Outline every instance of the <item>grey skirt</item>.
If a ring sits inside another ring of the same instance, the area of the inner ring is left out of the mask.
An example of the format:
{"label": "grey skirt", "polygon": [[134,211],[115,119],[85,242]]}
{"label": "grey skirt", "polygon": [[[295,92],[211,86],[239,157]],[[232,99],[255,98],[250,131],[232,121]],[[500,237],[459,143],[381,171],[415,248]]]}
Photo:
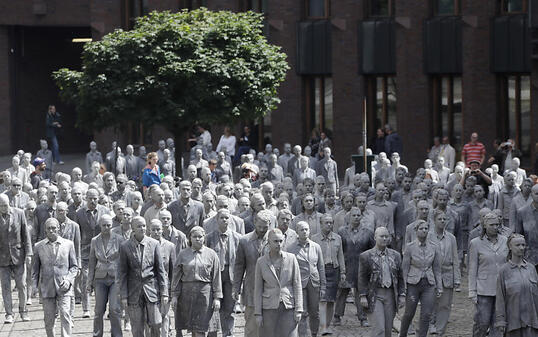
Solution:
{"label": "grey skirt", "polygon": [[210,283],[200,282],[181,282],[181,290],[177,305],[175,318],[176,330],[184,329],[197,332],[207,332],[209,329],[209,323],[213,313],[213,297]]}
{"label": "grey skirt", "polygon": [[337,292],[340,280],[340,268],[333,268],[332,265],[325,265],[326,287],[325,297],[320,300],[324,301],[329,302],[336,302]]}

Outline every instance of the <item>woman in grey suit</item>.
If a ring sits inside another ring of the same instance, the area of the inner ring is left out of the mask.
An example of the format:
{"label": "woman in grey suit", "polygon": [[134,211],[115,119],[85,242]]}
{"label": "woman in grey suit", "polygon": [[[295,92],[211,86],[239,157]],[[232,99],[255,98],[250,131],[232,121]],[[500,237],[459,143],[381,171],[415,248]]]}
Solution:
{"label": "woman in grey suit", "polygon": [[259,337],[297,337],[297,325],[301,319],[303,310],[303,298],[300,269],[295,255],[282,251],[284,237],[280,229],[272,229],[268,235],[270,251],[258,259],[256,266],[254,296],[254,313],[258,327]]}
{"label": "woman in grey suit", "polygon": [[495,318],[496,322],[495,326],[499,331],[499,333],[507,337],[527,337],[538,336],[538,275],[533,265],[524,259],[525,251],[527,247],[524,236],[520,234],[512,234],[508,239],[507,243],[509,250],[509,261],[501,267],[497,281]]}
{"label": "woman in grey suit", "polygon": [[419,300],[421,304],[421,312],[417,334],[418,337],[426,337],[431,316],[434,309],[435,296],[441,297],[443,289],[441,275],[440,254],[437,246],[427,239],[429,231],[429,223],[423,220],[418,220],[415,228],[417,239],[408,244],[404,251],[402,263],[402,270],[403,276],[406,286],[406,297],[405,310],[402,320],[400,332],[400,337],[406,337],[408,332],[409,327],[415,314]]}
{"label": "woman in grey suit", "polygon": [[178,254],[172,282],[172,307],[175,311],[175,320],[177,336],[182,336],[182,329],[191,330],[193,337],[203,337],[209,329],[209,323],[214,311],[218,312],[220,308],[220,300],[223,298],[219,260],[217,253],[204,245],[206,233],[202,227],[194,226],[189,233],[189,247],[183,250]]}

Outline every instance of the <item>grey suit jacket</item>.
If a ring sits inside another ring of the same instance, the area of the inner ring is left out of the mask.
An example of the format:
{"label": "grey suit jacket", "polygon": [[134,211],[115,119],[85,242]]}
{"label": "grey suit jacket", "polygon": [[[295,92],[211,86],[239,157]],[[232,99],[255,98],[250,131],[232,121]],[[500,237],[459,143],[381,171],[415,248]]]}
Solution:
{"label": "grey suit jacket", "polygon": [[172,216],[172,222],[173,226],[181,231],[186,235],[188,235],[191,229],[195,226],[202,226],[205,217],[205,213],[203,205],[201,202],[191,199],[190,199],[188,203],[189,205],[188,214],[185,214],[181,200],[176,200],[168,205],[168,209]]}
{"label": "grey suit jacket", "polygon": [[76,218],[75,222],[79,224],[81,236],[81,259],[86,261],[89,257],[90,249],[91,239],[100,233],[100,228],[98,224],[100,217],[104,214],[110,214],[110,211],[105,207],[101,205],[97,205],[97,214],[95,223],[90,222],[90,218],[87,212],[88,210],[87,206],[82,208],[78,210],[76,214]]}
{"label": "grey suit jacket", "polygon": [[127,299],[129,304],[135,304],[139,303],[141,296],[145,296],[146,301],[153,303],[159,302],[162,295],[168,295],[168,278],[164,266],[159,242],[149,237],[145,236],[141,243],[143,245],[142,256],[138,256],[137,251],[138,242],[134,236],[120,245],[120,258],[118,272],[118,280],[120,287],[120,291],[121,299]]}
{"label": "grey suit jacket", "polygon": [[[79,268],[73,243],[69,240],[58,237],[54,244],[58,244],[58,250],[56,256],[48,239],[43,240],[35,244],[32,272],[33,285],[35,289],[39,289],[40,293],[43,298],[53,298],[59,296],[74,296],[73,285],[79,270]],[[60,285],[63,280],[69,281],[71,286],[67,292],[60,291]]]}
{"label": "grey suit jacket", "polygon": [[256,266],[255,273],[254,304],[254,315],[262,315],[262,309],[278,309],[281,301],[287,309],[293,308],[295,312],[300,313],[303,311],[303,299],[301,277],[298,263],[294,255],[286,252],[282,252],[282,263],[280,277],[277,274],[275,269],[270,260],[269,254],[266,254],[258,259]]}
{"label": "grey suit jacket", "polygon": [[162,238],[160,242],[161,252],[163,261],[163,265],[168,277],[169,291],[168,296],[171,296],[170,291],[171,289],[172,279],[174,272],[174,267],[176,263],[176,246],[171,242],[163,238]]}
{"label": "grey suit jacket", "polygon": [[[229,229],[226,234],[228,235],[228,255],[228,261],[219,261],[221,265],[226,263],[229,267],[229,276],[232,283],[234,279],[234,268],[236,260],[236,251],[242,236],[238,233]],[[206,245],[213,250],[219,255],[220,251],[220,234],[221,234],[219,230],[215,230],[206,236]]]}
{"label": "grey suit jacket", "polygon": [[253,231],[240,239],[237,249],[234,271],[233,289],[240,294],[242,289],[242,303],[247,306],[254,307],[254,279],[257,259],[264,254],[267,247],[267,238],[265,237],[260,249],[259,251],[256,246],[257,233]]}
{"label": "grey suit jacket", "polygon": [[469,267],[468,271],[469,285],[469,297],[473,297],[477,295],[488,296],[496,296],[496,284],[499,271],[502,266],[507,260],[508,250],[506,237],[502,235],[498,235],[498,240],[496,244],[492,245],[485,236],[475,238],[470,242],[469,251]]}
{"label": "grey suit jacket", "polygon": [[104,243],[101,233],[92,239],[89,258],[88,277],[88,285],[93,285],[95,279],[103,279],[108,277],[115,278],[117,273],[119,257],[119,250],[123,238],[116,234],[111,232],[109,240],[105,248]]}
{"label": "grey suit jacket", "polygon": [[27,203],[31,200],[29,196],[26,192],[21,191],[17,197],[15,197],[11,191],[7,191],[5,194],[7,195],[9,199],[9,203],[11,207],[19,208],[20,209],[24,209]]}
{"label": "grey suit jacket", "polygon": [[64,229],[60,228],[59,235],[63,238],[72,241],[74,245],[78,263],[81,267],[81,238],[80,229],[79,225],[75,222],[69,219],[65,222]]}
{"label": "grey suit jacket", "polygon": [[9,211],[7,219],[8,223],[4,225],[4,220],[0,218],[0,226],[7,226],[9,246],[0,245],[0,266],[19,265],[24,264],[26,256],[32,256],[33,252],[32,249],[32,245],[29,228],[26,222],[26,218],[23,211],[19,209],[11,207]]}

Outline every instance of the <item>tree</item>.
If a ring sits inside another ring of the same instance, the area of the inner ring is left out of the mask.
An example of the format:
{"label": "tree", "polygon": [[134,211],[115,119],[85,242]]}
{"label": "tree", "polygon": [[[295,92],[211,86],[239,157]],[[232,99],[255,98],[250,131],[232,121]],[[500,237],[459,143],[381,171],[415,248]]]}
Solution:
{"label": "tree", "polygon": [[263,116],[280,102],[277,96],[277,88],[284,79],[289,67],[284,53],[280,52],[280,47],[269,44],[262,32],[263,15],[251,12],[234,13],[227,11],[215,12],[202,8],[194,11],[184,10],[178,13],[155,12],[137,19],[134,29],[127,31],[119,29],[105,36],[99,41],[86,43],[82,56],[82,68],[80,72],[63,68],[54,72],[53,77],[60,89],[60,95],[62,99],[75,105],[78,113],[77,127],[93,132],[109,127],[123,128],[127,121],[142,123],[146,127],[161,125],[174,135],[177,148],[176,159],[179,168],[184,133],[195,124],[228,123],[239,120],[252,120]]}

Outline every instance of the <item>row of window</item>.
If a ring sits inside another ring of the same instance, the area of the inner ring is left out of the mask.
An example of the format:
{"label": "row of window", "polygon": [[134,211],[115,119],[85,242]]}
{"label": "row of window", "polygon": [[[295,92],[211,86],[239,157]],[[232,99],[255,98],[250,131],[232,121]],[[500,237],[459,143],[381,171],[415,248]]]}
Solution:
{"label": "row of window", "polygon": [[[389,17],[394,16],[395,10],[395,4],[396,0],[370,0],[366,2],[366,12],[369,17]],[[330,18],[330,0],[305,0],[305,9],[306,17],[311,19]],[[461,7],[460,0],[431,0],[433,16],[457,15],[461,15]],[[499,0],[499,12],[502,14],[507,14],[526,13],[528,5],[528,0]]]}
{"label": "row of window", "polygon": [[[530,154],[530,75],[513,75],[509,76],[499,75],[499,101],[500,107],[498,136],[502,139],[513,138],[525,156]],[[432,123],[433,136],[448,136],[452,144],[457,148],[461,147],[466,139],[463,139],[462,80],[460,76],[432,76],[430,83]],[[374,137],[376,130],[386,124],[390,124],[397,129],[397,85],[395,76],[373,76],[366,78],[367,114],[369,129],[369,138]],[[330,136],[333,131],[334,120],[333,107],[333,86],[331,77],[304,77],[304,85],[303,100],[305,115],[305,132],[314,129],[326,131]]]}

